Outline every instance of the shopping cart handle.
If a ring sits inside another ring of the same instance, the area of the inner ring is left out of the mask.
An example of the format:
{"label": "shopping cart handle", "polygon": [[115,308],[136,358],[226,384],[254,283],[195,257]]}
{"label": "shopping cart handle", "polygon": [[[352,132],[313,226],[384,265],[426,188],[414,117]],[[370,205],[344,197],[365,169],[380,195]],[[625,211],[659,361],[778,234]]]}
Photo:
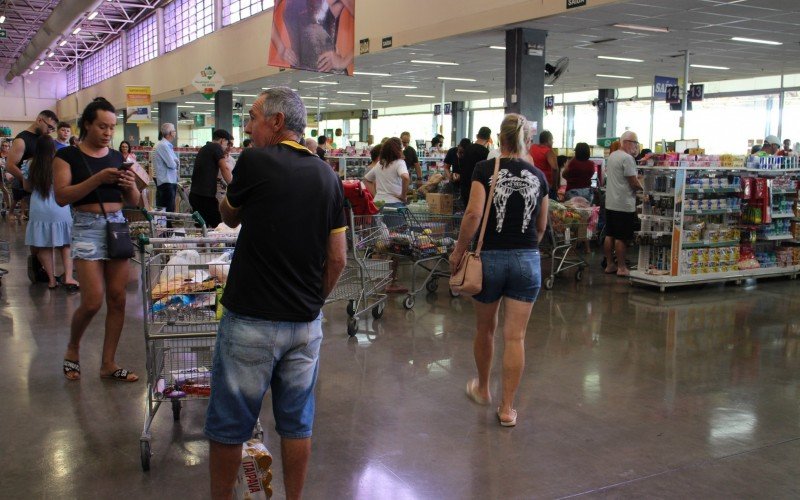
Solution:
{"label": "shopping cart handle", "polygon": [[195,221],[197,223],[202,226],[203,226],[207,225],[203,218],[199,212],[195,211],[192,215],[192,217]]}
{"label": "shopping cart handle", "polygon": [[149,213],[147,209],[143,208],[140,208],[141,212],[143,213],[145,218],[148,222],[152,222],[153,220],[153,216]]}
{"label": "shopping cart handle", "polygon": [[149,237],[144,234],[139,234],[138,237],[138,242],[141,248],[143,248],[147,245],[149,244]]}

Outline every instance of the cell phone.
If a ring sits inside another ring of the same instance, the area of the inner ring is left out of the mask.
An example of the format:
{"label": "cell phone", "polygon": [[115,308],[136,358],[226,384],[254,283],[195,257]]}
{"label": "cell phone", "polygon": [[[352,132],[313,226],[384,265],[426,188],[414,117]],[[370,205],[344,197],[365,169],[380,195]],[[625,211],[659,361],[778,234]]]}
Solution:
{"label": "cell phone", "polygon": [[128,170],[132,167],[134,163],[132,162],[123,162],[118,168],[118,169],[123,170]]}

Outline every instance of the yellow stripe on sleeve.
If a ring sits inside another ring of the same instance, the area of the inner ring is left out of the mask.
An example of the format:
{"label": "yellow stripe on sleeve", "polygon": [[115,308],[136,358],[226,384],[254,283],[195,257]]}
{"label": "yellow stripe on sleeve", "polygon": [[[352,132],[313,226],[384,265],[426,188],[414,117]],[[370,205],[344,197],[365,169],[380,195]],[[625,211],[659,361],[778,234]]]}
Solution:
{"label": "yellow stripe on sleeve", "polygon": [[338,234],[346,231],[347,229],[346,225],[345,227],[341,227],[330,231],[330,234]]}

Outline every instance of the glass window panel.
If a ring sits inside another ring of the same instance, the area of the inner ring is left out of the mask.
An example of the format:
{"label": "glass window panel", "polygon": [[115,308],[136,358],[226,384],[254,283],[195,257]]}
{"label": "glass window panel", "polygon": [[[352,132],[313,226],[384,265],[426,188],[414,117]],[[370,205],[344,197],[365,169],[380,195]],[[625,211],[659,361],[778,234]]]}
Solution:
{"label": "glass window panel", "polygon": [[138,24],[128,31],[127,38],[128,67],[133,67],[155,58],[158,54],[158,43],[157,20],[155,15],[153,15]]}
{"label": "glass window panel", "polygon": [[82,64],[81,79],[81,88],[86,88],[122,72],[122,38],[117,39],[109,43],[104,47],[85,59]]}
{"label": "glass window panel", "polygon": [[78,76],[78,64],[76,64],[67,70],[66,76],[67,80],[67,93],[68,95],[76,92],[80,89],[79,85]]}
{"label": "glass window panel", "polygon": [[785,92],[784,112],[783,117],[782,135],[781,140],[790,139],[793,149],[796,153],[798,149],[795,145],[800,141],[800,120],[797,119],[800,117],[800,92],[797,91]]}
{"label": "glass window panel", "polygon": [[176,0],[166,5],[164,13],[164,27],[165,51],[171,51],[212,32],[214,28],[214,0]]}
{"label": "glass window panel", "polygon": [[[598,121],[597,112],[597,108],[589,104],[575,105],[574,132],[575,130],[574,143],[585,142],[591,145],[597,145],[597,125]],[[595,97],[597,93],[592,93]]]}
{"label": "glass window panel", "polygon": [[274,6],[274,0],[222,0],[222,25],[227,26],[241,20],[266,10]]}

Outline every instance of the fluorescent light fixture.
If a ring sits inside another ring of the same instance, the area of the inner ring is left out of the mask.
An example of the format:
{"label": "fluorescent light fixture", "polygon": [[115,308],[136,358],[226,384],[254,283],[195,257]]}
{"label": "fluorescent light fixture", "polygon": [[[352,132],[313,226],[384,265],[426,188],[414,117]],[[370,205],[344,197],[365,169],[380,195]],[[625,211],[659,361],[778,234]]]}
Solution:
{"label": "fluorescent light fixture", "polygon": [[72,35],[76,35],[80,32],[82,28],[79,26],[73,30]]}
{"label": "fluorescent light fixture", "polygon": [[233,96],[238,97],[258,97],[258,95],[256,94],[244,94],[234,93]]}
{"label": "fluorescent light fixture", "polygon": [[478,80],[470,78],[449,77],[437,77],[438,80],[457,81],[471,82],[475,82]]}
{"label": "fluorescent light fixture", "polygon": [[642,25],[628,24],[618,24],[611,25],[617,28],[624,29],[628,29],[638,31],[642,31],[662,33],[667,33],[670,31],[668,27],[655,27]]}
{"label": "fluorescent light fixture", "polygon": [[[386,100],[374,99],[371,101],[374,103],[387,103],[390,101]],[[361,99],[361,102],[370,102],[370,100],[368,99]]]}
{"label": "fluorescent light fixture", "polygon": [[382,88],[386,88],[403,89],[414,89],[418,88],[416,86],[398,85],[381,85]]}
{"label": "fluorescent light fixture", "polygon": [[351,91],[337,91],[337,94],[342,94],[361,95],[369,95],[369,92]]}
{"label": "fluorescent light fixture", "polygon": [[501,50],[506,50],[506,47],[504,46],[497,46],[491,45],[493,46],[489,46],[490,49]]}
{"label": "fluorescent light fixture", "polygon": [[544,87],[552,87],[555,85],[551,84],[545,84]]}
{"label": "fluorescent light fixture", "polygon": [[62,47],[66,45],[67,44],[67,40],[65,39],[63,39],[59,44],[60,47]]}
{"label": "fluorescent light fixture", "polygon": [[322,100],[327,100],[329,99],[325,97],[307,96],[301,96],[301,99],[305,99]]}
{"label": "fluorescent light fixture", "polygon": [[482,94],[488,93],[488,91],[482,90],[462,89],[456,89],[453,91],[457,92],[468,93],[484,93]]}
{"label": "fluorescent light fixture", "polygon": [[51,50],[47,53],[47,57],[49,58],[52,58],[55,54],[53,50]]}
{"label": "fluorescent light fixture", "polygon": [[759,39],[750,38],[742,37],[734,37],[730,39],[734,41],[752,43],[759,44],[772,45],[776,46],[781,45],[784,43],[775,41]]}
{"label": "fluorescent light fixture", "polygon": [[98,14],[98,11],[93,11],[87,18],[88,20],[92,20],[96,18]]}
{"label": "fluorescent light fixture", "polygon": [[355,104],[353,103],[348,103],[332,102],[328,102],[327,105],[347,106],[355,106]]}
{"label": "fluorescent light fixture", "polygon": [[708,65],[696,64],[690,64],[691,67],[696,68],[706,69],[721,70],[730,70],[730,68],[729,67],[719,66]]}
{"label": "fluorescent light fixture", "polygon": [[177,108],[193,108],[196,106],[190,105],[177,105]]}
{"label": "fluorescent light fixture", "polygon": [[0,24],[4,23],[6,19],[6,16],[4,15],[0,15]]}
{"label": "fluorescent light fixture", "polygon": [[199,115],[211,115],[211,112],[203,111],[193,111],[190,113],[194,114]]}
{"label": "fluorescent light fixture", "polygon": [[384,77],[392,76],[388,73],[370,72],[362,72],[354,71],[353,74],[359,76],[386,76]]}
{"label": "fluorescent light fixture", "polygon": [[28,73],[29,75],[33,75],[34,74],[34,70],[30,70]]}
{"label": "fluorescent light fixture", "polygon": [[423,64],[438,65],[457,66],[460,64],[453,62],[436,61],[430,60],[411,60],[410,62],[412,63]]}
{"label": "fluorescent light fixture", "polygon": [[324,81],[319,80],[317,81],[300,80],[299,83],[315,84],[328,85],[338,85],[338,82]]}
{"label": "fluorescent light fixture", "polygon": [[627,76],[616,75],[608,74],[597,74],[594,76],[604,78],[629,79],[633,79],[633,77]]}
{"label": "fluorescent light fixture", "polygon": [[435,98],[435,96],[431,95],[426,95],[410,94],[406,94],[405,97],[420,98]]}
{"label": "fluorescent light fixture", "polygon": [[213,105],[216,104],[212,101],[200,102],[202,101],[186,101],[185,104],[192,104],[209,105]]}
{"label": "fluorescent light fixture", "polygon": [[600,55],[602,56],[597,56],[598,59],[613,60],[617,61],[632,62],[641,63],[645,61],[641,59],[610,56],[604,56]]}

